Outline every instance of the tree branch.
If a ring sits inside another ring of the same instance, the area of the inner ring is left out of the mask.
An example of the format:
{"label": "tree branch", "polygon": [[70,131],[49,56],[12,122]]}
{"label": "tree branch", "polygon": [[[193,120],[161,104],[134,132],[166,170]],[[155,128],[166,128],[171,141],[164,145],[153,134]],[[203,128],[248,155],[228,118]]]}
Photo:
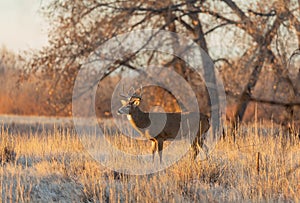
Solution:
{"label": "tree branch", "polygon": [[245,22],[245,21],[249,21],[248,17],[245,14],[232,0],[221,0],[224,2],[239,16],[241,20]]}
{"label": "tree branch", "polygon": [[248,9],[248,12],[252,13],[258,16],[267,17],[277,16],[275,15],[277,14],[276,10],[272,10],[268,13],[262,13],[251,10],[253,9]]}
{"label": "tree branch", "polygon": [[224,26],[233,24],[234,23],[225,22],[227,23],[223,23],[216,26],[205,32],[204,35],[206,35],[214,31],[219,28],[224,27]]}
{"label": "tree branch", "polygon": [[300,106],[300,102],[289,102],[291,103],[276,101],[270,100],[257,98],[253,97],[251,97],[250,100],[255,102],[267,104],[274,105],[284,106],[285,107]]}

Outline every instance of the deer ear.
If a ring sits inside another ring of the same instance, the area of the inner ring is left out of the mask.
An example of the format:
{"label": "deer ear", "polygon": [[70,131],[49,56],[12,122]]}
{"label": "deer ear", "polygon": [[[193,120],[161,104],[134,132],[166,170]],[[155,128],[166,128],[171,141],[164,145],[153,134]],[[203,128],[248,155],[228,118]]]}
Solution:
{"label": "deer ear", "polygon": [[121,100],[122,105],[126,105],[127,101],[123,100]]}

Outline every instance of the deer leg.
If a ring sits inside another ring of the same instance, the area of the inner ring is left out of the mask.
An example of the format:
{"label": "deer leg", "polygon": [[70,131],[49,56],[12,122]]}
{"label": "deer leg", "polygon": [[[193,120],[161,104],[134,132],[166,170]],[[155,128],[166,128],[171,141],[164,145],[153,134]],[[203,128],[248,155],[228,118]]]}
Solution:
{"label": "deer leg", "polygon": [[162,162],[162,158],[163,144],[163,139],[158,139],[158,150],[160,161],[161,164]]}
{"label": "deer leg", "polygon": [[201,137],[200,131],[197,136],[194,140],[192,144],[193,154],[194,152],[193,157],[194,161],[195,160],[200,151],[200,148],[204,147],[203,146],[204,140],[202,135]]}
{"label": "deer leg", "polygon": [[152,157],[154,163],[155,152],[157,151],[157,147],[158,143],[157,145],[157,140],[153,138],[152,140],[151,138],[152,146]]}
{"label": "deer leg", "polygon": [[198,137],[196,137],[192,144],[193,156],[194,161],[199,153],[199,150]]}
{"label": "deer leg", "polygon": [[193,156],[194,160],[195,160],[200,151],[200,149],[203,149],[205,154],[207,155],[208,151],[208,149],[206,145],[204,143],[205,136],[204,136],[200,134],[198,134],[200,135],[196,137],[192,144],[193,154],[194,152]]}

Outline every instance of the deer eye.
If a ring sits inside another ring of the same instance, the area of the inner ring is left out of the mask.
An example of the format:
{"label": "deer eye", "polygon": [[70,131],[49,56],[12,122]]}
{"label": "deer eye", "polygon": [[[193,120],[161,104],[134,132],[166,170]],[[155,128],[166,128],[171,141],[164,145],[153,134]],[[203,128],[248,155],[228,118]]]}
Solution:
{"label": "deer eye", "polygon": [[138,106],[140,103],[140,101],[138,100],[136,100],[132,103],[136,106]]}

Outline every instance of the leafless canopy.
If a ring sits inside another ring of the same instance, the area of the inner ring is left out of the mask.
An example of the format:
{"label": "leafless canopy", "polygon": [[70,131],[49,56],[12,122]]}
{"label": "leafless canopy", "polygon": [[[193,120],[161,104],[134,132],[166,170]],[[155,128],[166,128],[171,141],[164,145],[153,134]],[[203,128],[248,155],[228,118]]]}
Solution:
{"label": "leafless canopy", "polygon": [[[291,71],[287,69],[288,59],[296,49],[300,49],[300,15],[299,0],[243,1],[223,0],[219,1],[207,0],[168,0],[164,1],[110,0],[53,0],[44,8],[43,13],[51,21],[51,29],[49,33],[50,44],[34,56],[31,62],[31,73],[41,76],[48,85],[49,96],[48,101],[55,113],[67,109],[73,95],[71,91],[77,73],[86,58],[101,45],[116,35],[130,31],[144,29],[159,29],[182,33],[191,38],[197,43],[213,58],[223,77],[227,94],[238,99],[238,109],[235,115],[235,121],[242,119],[248,103],[254,100],[283,103],[282,98],[285,98],[285,103],[294,103],[289,108],[299,104],[297,84],[290,78]],[[155,62],[173,68],[195,86],[195,81],[186,64],[175,57],[161,58],[158,53],[153,52],[143,53],[135,52],[120,60],[112,61],[111,65],[92,74],[103,75],[102,79],[117,71],[128,70],[143,71],[141,67]],[[210,82],[216,82],[213,74],[204,76]],[[271,74],[274,79],[265,84],[267,78],[266,74]],[[283,87],[288,87],[288,92],[281,91]]]}

